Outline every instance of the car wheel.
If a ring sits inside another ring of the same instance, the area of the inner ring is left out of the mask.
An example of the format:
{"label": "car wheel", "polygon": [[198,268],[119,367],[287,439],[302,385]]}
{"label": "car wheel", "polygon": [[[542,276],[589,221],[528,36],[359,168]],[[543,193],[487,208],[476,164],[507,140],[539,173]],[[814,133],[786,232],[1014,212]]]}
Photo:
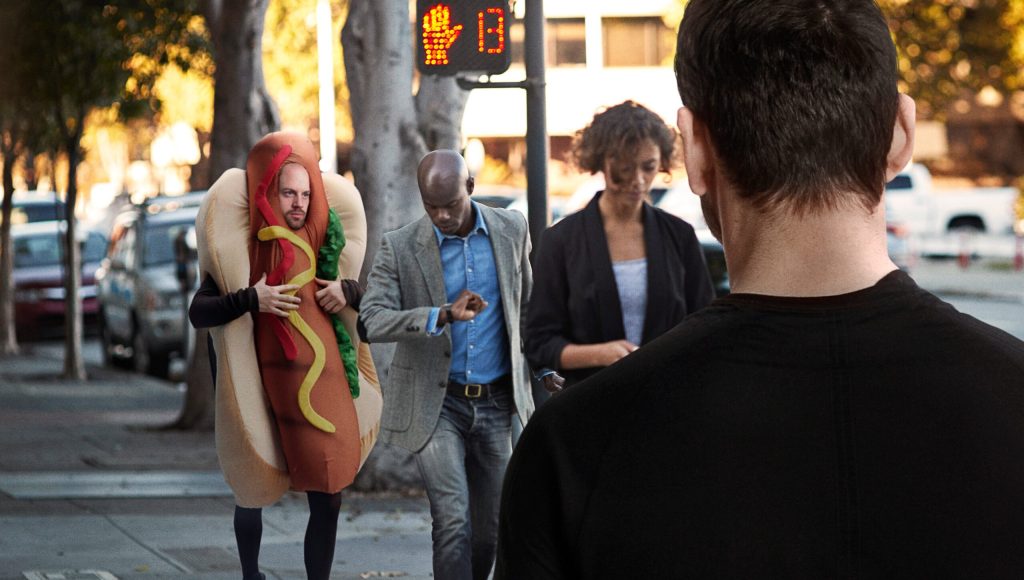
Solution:
{"label": "car wheel", "polygon": [[957,235],[967,235],[972,236],[982,234],[986,232],[984,224],[980,219],[971,217],[958,217],[951,220],[948,226],[949,233]]}
{"label": "car wheel", "polygon": [[99,310],[97,317],[97,322],[103,365],[109,367],[114,366],[116,361],[113,352],[114,346],[108,331],[103,311]]}
{"label": "car wheel", "polygon": [[99,336],[102,354],[102,359],[105,366],[124,368],[130,368],[130,360],[126,359],[124,352],[124,347],[112,336],[104,314],[101,310],[98,316]]}

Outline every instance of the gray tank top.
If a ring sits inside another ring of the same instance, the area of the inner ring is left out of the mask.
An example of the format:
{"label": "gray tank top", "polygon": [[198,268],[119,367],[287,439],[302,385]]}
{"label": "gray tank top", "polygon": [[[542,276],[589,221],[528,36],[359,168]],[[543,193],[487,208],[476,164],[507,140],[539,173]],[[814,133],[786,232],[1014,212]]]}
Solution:
{"label": "gray tank top", "polygon": [[636,345],[640,345],[643,337],[647,298],[647,261],[645,257],[639,259],[623,261],[613,263],[613,270],[617,285],[622,312],[624,326],[627,340]]}

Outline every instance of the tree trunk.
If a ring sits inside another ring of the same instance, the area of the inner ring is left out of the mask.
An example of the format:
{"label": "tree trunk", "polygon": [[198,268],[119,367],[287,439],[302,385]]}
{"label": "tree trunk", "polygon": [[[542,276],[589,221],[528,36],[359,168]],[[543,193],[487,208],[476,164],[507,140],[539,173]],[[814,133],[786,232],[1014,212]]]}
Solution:
{"label": "tree trunk", "polygon": [[383,233],[396,229],[423,215],[415,177],[416,166],[428,149],[419,132],[412,91],[412,69],[413,61],[408,1],[400,0],[351,0],[341,39],[350,95],[350,103],[354,134],[351,162],[355,183],[363,198],[368,224],[367,249],[362,278],[365,280]]}
{"label": "tree trunk", "polygon": [[[268,0],[205,0],[201,6],[212,38],[215,66],[214,120],[210,138],[209,183],[214,182],[228,168],[244,168],[249,151],[256,142],[266,134],[280,129],[280,119],[276,106],[266,89],[262,64],[262,37]],[[167,428],[187,430],[207,430],[212,428],[215,414],[213,385],[206,340],[207,330],[194,332],[194,340],[186,350],[187,366],[185,401],[179,418]]]}
{"label": "tree trunk", "polygon": [[0,355],[17,355],[20,349],[17,341],[16,332],[14,303],[13,296],[14,292],[13,271],[13,246],[11,238],[11,223],[13,208],[13,169],[18,157],[12,153],[5,152],[3,156],[3,167],[2,182],[4,194],[2,205],[2,224],[0,224]]}
{"label": "tree trunk", "polygon": [[214,116],[211,139],[210,180],[214,181],[229,168],[244,168],[249,150],[263,135],[280,129],[280,120],[278,111],[265,86],[262,63],[262,39],[265,13],[270,0],[209,0],[205,12],[212,39],[215,64],[215,83]]}
{"label": "tree trunk", "polygon": [[[440,148],[461,150],[461,121],[468,93],[458,88],[453,78],[421,77],[419,92],[413,97],[413,38],[410,26],[409,2],[405,0],[350,0],[348,16],[341,37],[354,133],[351,162],[355,183],[361,193],[367,217],[367,248],[361,279],[365,281],[383,234],[412,222],[424,214],[416,180],[416,169],[421,158],[430,150]],[[357,489],[391,489],[407,487],[418,480],[415,465],[408,453],[385,445],[377,445],[355,483]],[[393,348],[391,344],[374,344],[372,350],[380,379],[386,385]]]}
{"label": "tree trunk", "polygon": [[76,240],[77,224],[75,209],[77,198],[77,167],[80,155],[80,140],[84,118],[84,114],[77,119],[75,130],[65,143],[69,166],[66,202],[66,230],[64,234],[65,318],[65,345],[64,378],[75,380],[83,380],[87,379],[82,351],[83,331],[83,315],[80,294],[82,266],[80,249]]}
{"label": "tree trunk", "polygon": [[193,333],[194,339],[188,348],[187,374],[186,378],[187,388],[181,413],[178,419],[168,428],[184,430],[212,430],[214,426],[214,388],[207,342],[208,329],[198,329]]}
{"label": "tree trunk", "polygon": [[38,177],[35,165],[36,155],[36,151],[31,147],[27,147],[24,152],[23,161],[24,180],[25,180],[27,190],[32,191],[37,190],[38,186]]}
{"label": "tree trunk", "polygon": [[428,150],[447,149],[461,151],[464,147],[461,130],[462,118],[470,92],[458,87],[454,77],[430,76],[421,76],[419,87],[416,97],[419,131],[423,137]]}

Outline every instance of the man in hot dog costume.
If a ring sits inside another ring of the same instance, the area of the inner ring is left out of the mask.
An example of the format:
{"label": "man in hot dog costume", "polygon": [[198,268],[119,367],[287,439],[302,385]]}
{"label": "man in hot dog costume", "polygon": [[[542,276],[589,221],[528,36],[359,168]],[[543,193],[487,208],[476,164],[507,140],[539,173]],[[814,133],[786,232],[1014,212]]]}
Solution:
{"label": "man in hot dog costume", "polygon": [[262,530],[261,508],[276,501],[288,489],[307,492],[310,514],[303,551],[308,578],[328,579],[333,558],[341,490],[351,483],[376,438],[382,400],[367,348],[359,343],[353,328],[362,290],[352,278],[358,273],[365,247],[365,221],[357,191],[339,176],[321,176],[312,144],[302,134],[276,133],[264,137],[250,152],[245,172],[230,169],[212,187],[196,220],[203,282],[190,309],[190,319],[196,327],[210,327],[217,360],[217,449],[223,471],[236,496],[235,529],[244,579],[263,579],[257,564]]}

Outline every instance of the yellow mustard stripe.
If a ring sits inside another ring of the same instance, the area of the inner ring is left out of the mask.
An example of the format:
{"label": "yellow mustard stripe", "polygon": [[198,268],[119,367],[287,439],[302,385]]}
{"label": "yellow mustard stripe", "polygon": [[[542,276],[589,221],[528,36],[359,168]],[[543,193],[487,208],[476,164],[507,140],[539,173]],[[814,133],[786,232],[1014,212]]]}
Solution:
{"label": "yellow mustard stripe", "polygon": [[[298,404],[303,415],[314,427],[332,434],[337,428],[313,409],[311,401],[311,392],[325,365],[325,350],[322,341],[296,311],[290,311],[288,320],[308,342],[314,351],[314,359],[301,384],[298,395]],[[301,287],[314,280],[316,261],[311,246],[289,230],[280,226],[269,226],[258,231],[258,238],[262,241],[283,238],[302,250],[310,261],[310,268],[300,273],[286,283]]]}
{"label": "yellow mustard stripe", "polygon": [[301,383],[298,395],[298,401],[300,409],[305,417],[312,425],[321,430],[333,434],[336,430],[334,425],[320,415],[313,409],[310,398],[312,389],[315,382],[319,377],[325,365],[325,350],[322,342],[308,325],[295,311],[290,311],[289,320],[310,344],[314,351],[314,362]]}

